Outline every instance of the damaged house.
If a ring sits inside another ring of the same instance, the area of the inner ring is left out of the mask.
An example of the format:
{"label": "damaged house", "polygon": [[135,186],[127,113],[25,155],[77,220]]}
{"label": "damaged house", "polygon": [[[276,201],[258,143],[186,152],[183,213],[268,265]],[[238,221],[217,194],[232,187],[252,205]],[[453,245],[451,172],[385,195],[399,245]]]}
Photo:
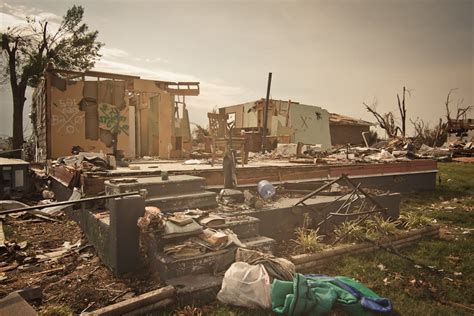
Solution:
{"label": "damaged house", "polygon": [[34,134],[36,142],[36,160],[40,161],[70,155],[73,148],[85,151],[109,153],[124,157],[149,156],[156,156],[160,158],[168,158],[181,157],[191,150],[191,137],[189,121],[185,100],[185,96],[198,96],[200,91],[198,82],[172,82],[140,79],[141,77],[91,71],[82,72],[68,71],[48,68],[45,72],[44,77],[33,93],[32,104],[32,117]]}
{"label": "damaged house", "polygon": [[363,120],[350,117],[334,113],[330,113],[330,119],[329,117],[330,128],[331,142],[333,146],[349,144],[354,145],[363,145],[364,141],[362,133],[368,133],[371,126],[375,126],[375,124]]}
{"label": "damaged house", "polygon": [[[300,142],[306,144],[321,144],[321,148],[325,150],[331,147],[331,145],[350,144],[358,145],[364,143],[362,132],[369,132],[370,127],[375,125],[369,122],[329,112],[322,108],[317,106],[307,105],[291,101],[273,100],[269,100],[269,104],[267,120],[267,133],[270,139],[275,138],[281,143],[296,143]],[[263,131],[265,98],[255,101],[242,104],[224,107],[219,109],[220,114],[229,114],[229,119],[235,121],[235,126],[245,131],[254,131],[259,132]]]}
{"label": "damaged house", "polygon": [[[329,114],[326,110],[316,106],[306,105],[291,101],[273,100],[269,100],[267,116],[267,134],[270,138],[275,138],[281,143],[296,143],[301,142],[307,144],[321,144],[321,148],[324,150],[331,147],[331,143],[329,123]],[[262,132],[264,124],[264,116],[265,98],[259,100],[220,108],[219,113],[229,115],[229,119],[235,121],[235,127],[247,131],[251,131]]]}

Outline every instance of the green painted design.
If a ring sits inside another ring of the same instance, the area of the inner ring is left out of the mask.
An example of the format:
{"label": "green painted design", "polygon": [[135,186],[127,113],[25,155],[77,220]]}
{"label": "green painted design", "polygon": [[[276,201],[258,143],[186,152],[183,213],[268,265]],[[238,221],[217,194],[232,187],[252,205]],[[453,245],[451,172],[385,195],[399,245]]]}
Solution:
{"label": "green painted design", "polygon": [[113,134],[117,134],[117,135],[122,133],[128,136],[129,126],[126,122],[127,122],[127,117],[120,114],[120,112],[117,108],[106,103],[102,103],[99,107],[100,112],[99,117],[100,123],[104,124],[111,132]]}

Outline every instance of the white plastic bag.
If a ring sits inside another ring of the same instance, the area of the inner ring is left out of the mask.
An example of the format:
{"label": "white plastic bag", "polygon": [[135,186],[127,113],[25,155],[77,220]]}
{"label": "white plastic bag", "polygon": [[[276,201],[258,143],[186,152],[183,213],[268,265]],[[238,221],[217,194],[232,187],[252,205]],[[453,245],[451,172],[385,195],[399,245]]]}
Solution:
{"label": "white plastic bag", "polygon": [[258,308],[271,309],[271,286],[268,274],[263,265],[253,265],[243,262],[235,262],[229,267],[224,276],[221,289],[217,295],[217,299],[222,303],[246,307],[253,308]]}

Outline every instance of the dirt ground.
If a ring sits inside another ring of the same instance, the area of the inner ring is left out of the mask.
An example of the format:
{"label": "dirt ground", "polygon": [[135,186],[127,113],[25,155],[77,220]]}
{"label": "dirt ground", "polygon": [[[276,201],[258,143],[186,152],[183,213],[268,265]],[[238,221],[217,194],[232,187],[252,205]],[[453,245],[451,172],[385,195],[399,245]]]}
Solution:
{"label": "dirt ground", "polygon": [[[42,290],[42,299],[31,303],[37,310],[41,312],[61,307],[61,311],[79,313],[85,310],[90,311],[160,287],[159,281],[148,274],[130,276],[115,277],[110,269],[102,264],[93,247],[89,245],[77,224],[64,218],[59,222],[36,219],[32,216],[27,219],[6,217],[3,226],[6,237],[7,249],[0,249],[0,271],[7,270],[0,273],[0,298],[5,296],[14,291],[29,287],[39,286]],[[55,259],[42,261],[35,256],[54,251],[64,249],[65,242],[76,246]],[[17,262],[19,266],[12,269]]]}

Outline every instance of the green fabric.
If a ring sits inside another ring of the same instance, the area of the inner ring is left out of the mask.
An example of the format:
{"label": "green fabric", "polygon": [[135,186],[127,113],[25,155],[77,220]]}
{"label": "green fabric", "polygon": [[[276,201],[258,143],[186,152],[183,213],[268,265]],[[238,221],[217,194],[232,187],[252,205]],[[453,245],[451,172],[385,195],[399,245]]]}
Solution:
{"label": "green fabric", "polygon": [[[373,313],[363,308],[359,302],[358,298],[337,285],[330,277],[316,278],[306,277],[298,273],[293,281],[286,281],[274,280],[271,293],[272,299],[272,308],[275,313],[284,314],[291,316],[308,315],[322,315],[329,314],[334,304],[351,315],[373,315]],[[359,290],[364,296],[372,298],[378,298],[378,295],[360,283],[352,279],[342,276],[338,276],[337,279]]]}

